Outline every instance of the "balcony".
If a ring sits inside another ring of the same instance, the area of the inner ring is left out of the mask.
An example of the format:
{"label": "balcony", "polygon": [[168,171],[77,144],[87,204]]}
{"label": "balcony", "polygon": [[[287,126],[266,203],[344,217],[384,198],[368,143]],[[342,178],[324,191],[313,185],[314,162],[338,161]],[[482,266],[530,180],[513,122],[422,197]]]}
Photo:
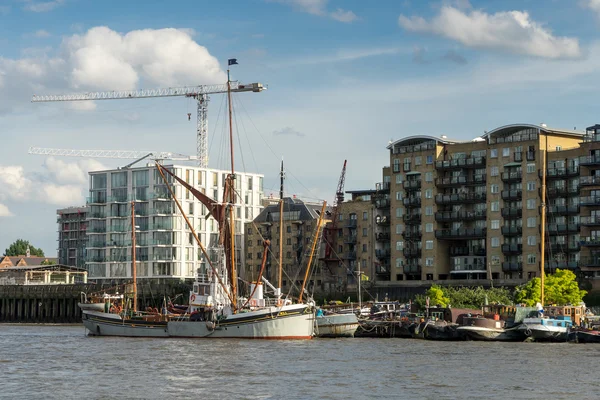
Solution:
{"label": "balcony", "polygon": [[505,200],[517,201],[522,199],[522,190],[506,190],[508,191],[503,190],[502,192],[501,190],[501,197],[504,201]]}
{"label": "balcony", "polygon": [[600,185],[600,176],[581,176],[579,180],[580,186],[595,186]]}
{"label": "balcony", "polygon": [[445,205],[449,205],[471,203],[478,203],[486,201],[486,193],[462,193],[460,194],[436,194],[435,199],[436,204]]}
{"label": "balcony", "polygon": [[376,249],[375,254],[376,258],[381,259],[387,259],[389,258],[391,253],[389,249]]}
{"label": "balcony", "polygon": [[357,226],[357,219],[352,218],[352,219],[345,220],[343,226],[349,228],[356,228]]}
{"label": "balcony", "polygon": [[376,219],[376,225],[381,226],[389,226],[390,224],[390,218],[386,216],[380,217],[381,216],[377,216]]}
{"label": "balcony", "polygon": [[355,251],[352,251],[344,253],[342,258],[346,260],[356,260],[356,253]]}
{"label": "balcony", "polygon": [[403,221],[407,223],[420,223],[421,221],[421,213],[412,213],[408,214],[405,214],[403,217]]}
{"label": "balcony", "polygon": [[575,233],[579,232],[580,226],[579,224],[548,224],[546,230],[549,235],[563,235],[571,233]]}
{"label": "balcony", "polygon": [[411,196],[403,199],[403,203],[405,207],[410,208],[421,207],[421,197]]}
{"label": "balcony", "polygon": [[106,247],[106,242],[104,241],[91,241],[87,243],[87,248],[102,248]]}
{"label": "balcony", "polygon": [[485,228],[462,228],[460,229],[449,229],[435,230],[435,236],[437,239],[454,240],[462,240],[484,238],[486,237],[487,229]]}
{"label": "balcony", "polygon": [[422,237],[422,230],[420,229],[406,229],[402,234],[402,236],[406,239],[417,239]]}
{"label": "balcony", "polygon": [[583,267],[600,267],[600,255],[596,254],[593,254],[589,256],[581,257],[581,258],[579,262],[579,265]]}
{"label": "balcony", "polygon": [[505,207],[501,209],[501,213],[502,217],[506,219],[514,219],[521,218],[522,216],[522,209],[518,209]]}
{"label": "balcony", "polygon": [[456,159],[452,160],[436,161],[435,166],[436,170],[448,170],[470,168],[482,168],[486,166],[486,157],[472,157],[470,158]]}
{"label": "balcony", "polygon": [[580,201],[579,202],[580,206],[587,206],[585,207],[594,206],[600,206],[600,196],[583,196],[585,197],[580,197]]}
{"label": "balcony", "polygon": [[589,155],[587,156],[580,156],[579,159],[579,165],[582,166],[600,166],[600,155]]}
{"label": "balcony", "polygon": [[422,251],[422,250],[419,246],[418,248],[410,247],[405,247],[403,250],[403,255],[406,257],[421,257]]}
{"label": "balcony", "polygon": [[518,236],[522,235],[522,227],[520,226],[502,226],[501,231],[504,236]]}
{"label": "balcony", "polygon": [[390,275],[390,270],[389,266],[385,265],[376,265],[375,272],[377,275],[388,276]]}
{"label": "balcony", "polygon": [[440,188],[449,187],[458,187],[468,185],[482,185],[486,183],[486,175],[475,175],[471,178],[465,176],[451,177],[437,178],[435,181],[436,186]]}
{"label": "balcony", "polygon": [[[579,166],[574,166],[566,168],[548,168],[546,171],[546,180],[561,179],[570,178],[575,177],[579,175]],[[538,172],[539,177],[542,178],[543,176],[543,171],[540,169]]]}
{"label": "balcony", "polygon": [[526,160],[529,161],[535,161],[535,151],[527,151],[526,154]]}
{"label": "balcony", "polygon": [[522,253],[522,244],[503,244],[501,248],[503,254],[508,255],[517,255]]}
{"label": "balcony", "polygon": [[381,232],[383,233],[377,233],[375,239],[379,242],[388,242],[390,239],[390,234],[386,232]]}
{"label": "balcony", "polygon": [[390,200],[388,199],[379,199],[375,201],[375,207],[379,209],[386,209],[390,207]]}
{"label": "balcony", "polygon": [[502,262],[502,268],[503,272],[513,272],[522,271],[523,269],[523,263],[521,262]]}
{"label": "balcony", "polygon": [[86,199],[86,203],[87,205],[100,204],[105,204],[106,202],[106,196],[107,195],[103,194],[102,195],[96,194]]}
{"label": "balcony", "polygon": [[357,241],[357,235],[353,234],[354,235],[348,235],[344,236],[344,243],[347,244],[355,244]]}
{"label": "balcony", "polygon": [[[376,186],[376,191],[381,192],[385,192],[389,193],[390,187],[390,182],[379,182],[381,183],[376,183],[375,188]],[[393,171],[396,172],[400,172],[398,171]]]}
{"label": "balcony", "polygon": [[292,245],[292,250],[298,252],[298,251],[302,251],[303,247],[303,244],[301,243],[296,243]]}
{"label": "balcony", "polygon": [[557,254],[564,253],[568,252],[568,247],[567,243],[547,242],[545,246],[545,252],[551,254]]}
{"label": "balcony", "polygon": [[450,257],[463,256],[467,256],[471,255],[476,256],[485,256],[486,254],[485,248],[476,246],[470,248],[466,246],[462,246],[458,247],[450,247],[449,251]]}
{"label": "balcony", "polygon": [[580,219],[580,224],[583,226],[599,226],[600,224],[600,215],[594,215],[590,216],[581,216]]}
{"label": "balcony", "polygon": [[85,219],[102,219],[106,218],[106,213],[104,212],[88,212],[87,214],[87,218]]}
{"label": "balcony", "polygon": [[[549,198],[566,197],[575,196],[579,195],[579,187],[556,187],[554,188],[548,188],[546,191],[546,197]],[[540,187],[539,192],[540,197],[542,196],[542,192]]]}
{"label": "balcony", "polygon": [[124,262],[131,261],[131,256],[129,255],[111,255],[113,256],[109,256],[107,261],[110,262]]}
{"label": "balcony", "polygon": [[580,210],[580,207],[576,205],[569,205],[567,206],[548,206],[547,208],[547,212],[550,213],[558,215],[572,215],[579,214]]}
{"label": "balcony", "polygon": [[419,264],[405,264],[403,268],[404,273],[408,275],[420,275],[422,271],[421,265]]}
{"label": "balcony", "polygon": [[520,171],[516,171],[514,172],[503,172],[501,175],[501,180],[506,183],[510,182],[514,182],[521,181],[522,179],[522,172]]}
{"label": "balcony", "polygon": [[108,261],[106,260],[108,259],[104,256],[90,256],[88,255],[85,259],[86,262],[101,263]]}
{"label": "balcony", "polygon": [[407,180],[403,182],[403,186],[405,190],[417,190],[421,188],[421,181],[420,179],[418,180]]}
{"label": "balcony", "polygon": [[482,210],[480,211],[471,211],[449,212],[451,211],[437,212],[435,214],[435,220],[439,222],[469,221],[478,220],[485,220],[487,217],[487,210]]}
{"label": "balcony", "polygon": [[549,261],[545,263],[545,270],[549,270],[562,269],[576,270],[575,269],[579,268],[580,263],[576,261]]}
{"label": "balcony", "polygon": [[581,238],[580,242],[581,246],[588,247],[600,247],[600,237],[584,237],[586,238]]}

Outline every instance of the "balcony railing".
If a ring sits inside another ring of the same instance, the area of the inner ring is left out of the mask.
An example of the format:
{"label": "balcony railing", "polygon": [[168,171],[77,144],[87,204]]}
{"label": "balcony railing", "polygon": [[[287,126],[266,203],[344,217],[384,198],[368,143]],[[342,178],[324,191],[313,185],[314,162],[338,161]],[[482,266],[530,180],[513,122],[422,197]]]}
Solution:
{"label": "balcony railing", "polygon": [[353,228],[357,227],[357,219],[347,219],[349,220],[345,220],[344,224],[343,224],[344,226],[349,228]]}
{"label": "balcony railing", "polygon": [[411,239],[420,238],[422,235],[422,230],[420,229],[406,229],[402,234],[402,236],[406,239]]}
{"label": "balcony railing", "polygon": [[522,172],[520,171],[516,171],[514,172],[503,172],[501,176],[501,180],[504,182],[518,181],[522,180]]}
{"label": "balcony railing", "polygon": [[469,185],[482,185],[486,183],[486,175],[475,175],[471,178],[464,176],[459,176],[439,178],[435,179],[435,183],[437,187],[447,187]]}
{"label": "balcony railing", "polygon": [[504,191],[505,190],[501,191],[501,198],[504,200],[514,200],[514,201],[522,199],[522,190],[510,190]]}
{"label": "balcony railing", "polygon": [[470,158],[456,159],[452,160],[436,161],[435,168],[439,170],[464,169],[462,168],[478,168],[485,167],[486,163],[486,157],[472,157]]}
{"label": "balcony railing", "polygon": [[403,203],[405,207],[420,207],[421,205],[421,197],[414,197],[410,196],[412,197],[407,197],[403,199]]}
{"label": "balcony railing", "polygon": [[503,244],[501,248],[503,254],[507,255],[510,254],[521,254],[522,252],[522,244]]}
{"label": "balcony railing", "polygon": [[600,165],[600,155],[590,155],[586,156],[580,156],[579,159],[579,165],[586,166],[591,166]]}
{"label": "balcony railing", "polygon": [[600,206],[600,196],[583,196],[585,197],[580,197],[580,201],[579,202],[580,206]]}
{"label": "balcony railing", "polygon": [[486,219],[487,217],[487,210],[482,210],[480,211],[471,211],[449,212],[451,211],[437,212],[435,214],[435,220],[439,222],[467,221]]}
{"label": "balcony railing", "polygon": [[546,229],[549,235],[562,235],[570,233],[574,233],[578,232],[580,228],[580,224],[548,224]]}
{"label": "balcony railing", "polygon": [[403,270],[405,274],[414,275],[420,275],[422,270],[421,266],[417,264],[418,265],[412,264],[405,264],[403,268]]}
{"label": "balcony railing", "polygon": [[474,255],[475,256],[485,256],[486,252],[484,247],[472,246],[474,247],[463,246],[458,247],[450,247],[449,251],[450,257]]}
{"label": "balcony railing", "polygon": [[600,246],[600,237],[584,237],[586,238],[581,238],[580,242],[581,246],[590,247],[596,247]]}
{"label": "balcony railing", "polygon": [[421,213],[408,213],[410,214],[405,214],[403,217],[404,222],[411,223],[420,223],[421,221]]}
{"label": "balcony railing", "polygon": [[[557,179],[561,179],[575,177],[579,175],[579,166],[573,166],[565,168],[548,168],[546,171],[546,177],[548,180]],[[542,178],[544,172],[540,169],[538,172],[539,177]]]}
{"label": "balcony railing", "polygon": [[356,253],[355,251],[352,251],[344,253],[343,258],[347,260],[356,260]]}
{"label": "balcony railing", "polygon": [[404,189],[409,190],[417,190],[421,188],[421,181],[420,179],[418,180],[407,180],[403,182],[403,185]]}
{"label": "balcony railing", "polygon": [[389,249],[376,249],[375,254],[378,259],[385,259],[389,258],[391,253]]}
{"label": "balcony railing", "polygon": [[522,214],[522,209],[511,208],[509,207],[506,207],[502,208],[501,213],[502,217],[506,219],[510,219],[521,218]]}
{"label": "balcony railing", "polygon": [[548,214],[549,213],[560,215],[568,215],[579,214],[580,210],[580,207],[576,205],[570,205],[566,206],[551,206],[547,207]]}
{"label": "balcony railing", "polygon": [[486,202],[486,193],[462,193],[460,194],[436,194],[435,199],[436,204],[446,204],[450,205],[452,204],[475,203]]}
{"label": "balcony railing", "polygon": [[419,247],[420,248],[409,247],[405,247],[403,250],[403,255],[406,257],[420,257],[422,253],[422,249]]}
{"label": "balcony railing", "polygon": [[461,240],[468,239],[485,238],[487,230],[486,228],[463,228],[459,229],[444,229],[435,231],[435,237],[438,239]]}
{"label": "balcony railing", "polygon": [[502,226],[501,231],[504,236],[518,236],[522,234],[522,227],[520,226]]}
{"label": "balcony railing", "polygon": [[389,241],[390,239],[390,234],[386,232],[381,232],[376,234],[376,241],[385,242]]}
{"label": "balcony railing", "polygon": [[344,238],[344,243],[349,244],[353,244],[357,242],[357,235],[346,235]]}
{"label": "balcony railing", "polygon": [[600,185],[600,176],[584,176],[580,177],[579,182],[581,186],[591,186]]}
{"label": "balcony railing", "polygon": [[523,267],[523,263],[521,262],[502,262],[502,270],[505,272],[509,272],[522,271]]}
{"label": "balcony railing", "polygon": [[565,269],[574,270],[578,268],[580,263],[576,261],[550,261],[545,263],[545,268],[546,270]]}
{"label": "balcony railing", "polygon": [[389,226],[390,224],[390,218],[386,216],[382,216],[384,217],[380,217],[376,218],[376,225],[383,226]]}
{"label": "balcony railing", "polygon": [[600,225],[600,215],[594,215],[590,216],[581,216],[580,219],[580,224],[584,226],[591,226]]}
{"label": "balcony railing", "polygon": [[579,264],[579,265],[587,267],[600,267],[600,255],[594,255],[581,257]]}
{"label": "balcony railing", "polygon": [[375,201],[375,207],[379,209],[385,209],[390,207],[390,200],[388,199],[379,199]]}
{"label": "balcony railing", "polygon": [[375,188],[376,186],[376,191],[385,192],[389,192],[390,188],[390,182],[378,182],[380,183],[376,183]]}

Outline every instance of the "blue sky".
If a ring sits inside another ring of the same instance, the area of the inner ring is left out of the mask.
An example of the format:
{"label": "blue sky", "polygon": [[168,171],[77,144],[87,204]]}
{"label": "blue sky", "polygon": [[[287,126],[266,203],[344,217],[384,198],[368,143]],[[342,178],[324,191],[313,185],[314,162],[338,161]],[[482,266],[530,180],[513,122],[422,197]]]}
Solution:
{"label": "blue sky", "polygon": [[[417,134],[444,135],[467,140],[502,125],[521,122],[582,129],[597,122],[595,98],[600,60],[600,0],[499,1],[453,0],[430,1],[254,0],[221,2],[165,1],[0,0],[0,185],[0,252],[18,238],[26,238],[53,256],[56,252],[56,208],[85,203],[88,170],[127,164],[124,160],[40,157],[26,154],[28,147],[173,151],[186,154],[195,154],[195,122],[187,120],[187,113],[195,114],[195,103],[184,98],[83,103],[30,103],[31,95],[219,83],[224,80],[228,57],[240,61],[231,72],[234,80],[268,83],[269,91],[237,95],[240,140],[245,146],[237,164],[245,170],[265,174],[265,194],[276,193],[279,158],[284,157],[287,168],[287,194],[311,200],[332,200],[343,161],[348,158],[346,189],[368,189],[381,180],[381,167],[388,164],[387,141]],[[223,96],[211,96],[209,124],[210,167],[225,167],[222,106]]]}

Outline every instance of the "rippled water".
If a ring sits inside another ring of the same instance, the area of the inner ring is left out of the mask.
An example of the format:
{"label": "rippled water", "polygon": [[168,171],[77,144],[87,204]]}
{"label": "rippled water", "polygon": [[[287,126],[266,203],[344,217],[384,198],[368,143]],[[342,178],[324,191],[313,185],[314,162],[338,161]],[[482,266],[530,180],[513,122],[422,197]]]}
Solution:
{"label": "rippled water", "polygon": [[271,341],[184,339],[142,339],[86,337],[83,326],[43,326],[0,325],[0,398],[24,398],[155,399],[159,398],[278,399],[328,399],[369,398],[446,399],[465,398],[530,399],[597,398],[600,391],[600,373],[597,369],[600,345],[567,344],[453,342],[449,343],[401,339],[318,339],[303,341]]}

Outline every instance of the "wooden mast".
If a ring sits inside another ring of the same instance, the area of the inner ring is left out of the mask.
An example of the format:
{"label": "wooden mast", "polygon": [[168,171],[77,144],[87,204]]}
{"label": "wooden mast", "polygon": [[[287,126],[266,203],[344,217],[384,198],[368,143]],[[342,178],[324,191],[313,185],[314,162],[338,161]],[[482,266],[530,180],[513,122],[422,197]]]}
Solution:
{"label": "wooden mast", "polygon": [[283,261],[283,198],[284,192],[283,190],[284,182],[283,158],[281,162],[280,181],[280,188],[279,211],[280,216],[279,221],[279,258],[278,279],[279,297],[281,294],[283,269],[282,265]]}
{"label": "wooden mast", "polygon": [[307,280],[308,279],[313,257],[317,243],[318,238],[326,208],[326,201],[324,201],[319,217],[315,231],[315,236],[314,236],[309,259],[306,270],[299,297],[299,302],[302,303],[303,294]]}
{"label": "wooden mast", "polygon": [[228,59],[227,82],[227,90],[229,110],[229,131],[230,147],[231,169],[231,174],[228,180],[229,189],[230,215],[230,238],[231,276],[231,287],[232,297],[234,304],[232,304],[234,312],[237,310],[237,274],[235,262],[235,197],[236,199],[234,181],[235,177],[234,164],[233,137],[232,122],[232,108],[231,91],[230,70],[229,66],[237,63],[236,59]]}
{"label": "wooden mast", "polygon": [[132,267],[133,289],[133,311],[136,312],[137,310],[137,279],[136,256],[136,237],[135,214],[135,203],[133,200],[131,203],[131,209],[132,243]]}
{"label": "wooden mast", "polygon": [[547,167],[546,162],[547,144],[547,134],[544,134],[545,138],[545,149],[542,153],[542,185],[541,189],[542,191],[541,195],[542,199],[541,208],[541,273],[541,302],[542,308],[544,305],[544,292],[545,270],[545,239],[546,217],[546,171]]}

